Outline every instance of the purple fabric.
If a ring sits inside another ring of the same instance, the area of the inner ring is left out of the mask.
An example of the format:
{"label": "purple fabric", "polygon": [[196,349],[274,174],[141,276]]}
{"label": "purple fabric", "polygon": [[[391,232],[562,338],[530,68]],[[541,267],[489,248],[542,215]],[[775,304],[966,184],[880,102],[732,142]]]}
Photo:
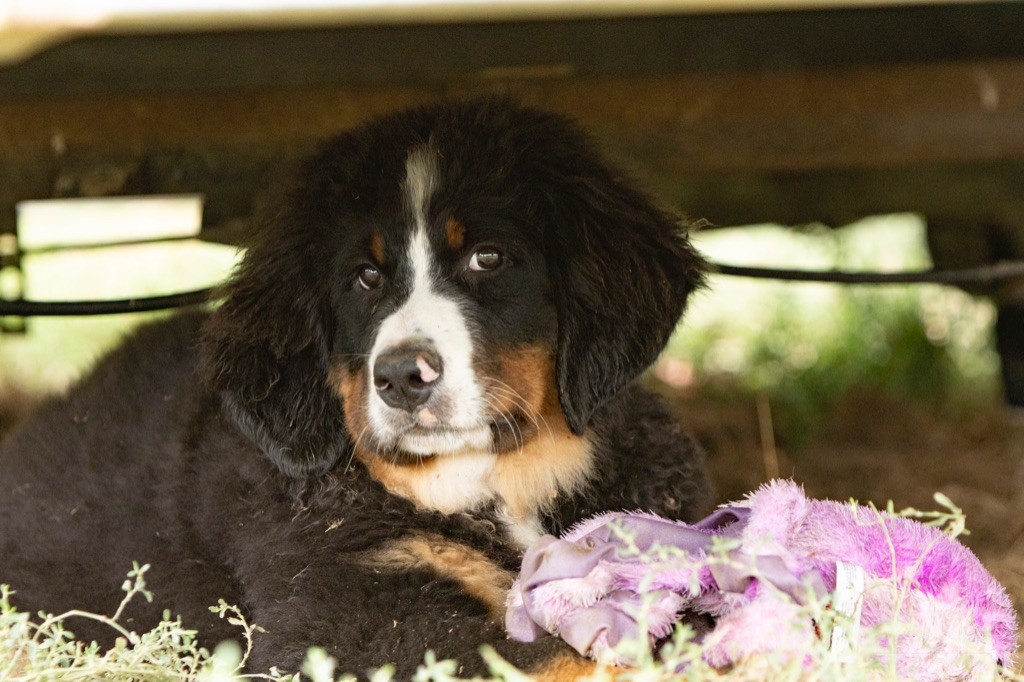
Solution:
{"label": "purple fabric", "polygon": [[[704,659],[714,666],[729,666],[752,654],[768,652],[800,654],[815,635],[814,624],[800,616],[798,607],[810,593],[822,596],[834,589],[837,561],[863,568],[867,578],[861,625],[867,628],[897,617],[922,626],[899,638],[896,663],[900,675],[919,680],[967,679],[963,652],[986,649],[993,659],[1009,665],[1016,645],[1016,617],[1005,591],[964,546],[940,532],[915,521],[848,504],[807,499],[793,482],[776,481],[759,489],[742,502],[723,506],[698,524],[688,525],[641,513],[611,513],[585,521],[559,539],[546,535],[525,553],[521,573],[509,595],[506,626],[511,638],[529,642],[550,633],[559,635],[583,655],[611,657],[614,662],[630,664],[616,646],[637,636],[641,608],[649,632],[648,647],[670,634],[676,622],[702,613],[715,619],[715,627],[702,638]],[[726,563],[715,559],[711,548],[716,538],[729,543]],[[899,601],[893,590],[878,587],[892,584],[893,570],[907,588]]]}

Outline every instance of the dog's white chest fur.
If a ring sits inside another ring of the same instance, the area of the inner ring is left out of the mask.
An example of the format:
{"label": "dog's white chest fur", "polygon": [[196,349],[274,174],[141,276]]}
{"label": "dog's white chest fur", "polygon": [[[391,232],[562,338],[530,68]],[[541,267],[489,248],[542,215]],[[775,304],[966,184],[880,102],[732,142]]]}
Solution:
{"label": "dog's white chest fur", "polygon": [[431,509],[447,514],[476,512],[493,503],[497,508],[510,538],[521,547],[527,547],[543,535],[542,513],[553,506],[561,494],[571,494],[583,487],[593,473],[594,459],[589,439],[572,436],[566,431],[551,430],[539,436],[523,448],[499,454],[474,450],[428,457],[416,464],[406,465],[389,464],[373,456],[364,458],[372,476],[394,494],[406,498],[422,509]]}
{"label": "dog's white chest fur", "polygon": [[481,452],[453,455],[435,456],[434,461],[430,462],[428,473],[422,474],[410,480],[414,500],[422,506],[437,510],[448,514],[477,509],[491,501],[495,494],[488,481],[494,470],[498,455],[491,453]]}
{"label": "dog's white chest fur", "polygon": [[543,535],[543,529],[536,511],[522,515],[513,515],[501,499],[495,475],[499,455],[483,452],[469,452],[455,455],[437,456],[435,461],[430,463],[429,472],[410,478],[407,482],[410,489],[403,492],[420,506],[449,514],[475,511],[497,500],[499,512],[510,536],[521,547],[529,546]]}

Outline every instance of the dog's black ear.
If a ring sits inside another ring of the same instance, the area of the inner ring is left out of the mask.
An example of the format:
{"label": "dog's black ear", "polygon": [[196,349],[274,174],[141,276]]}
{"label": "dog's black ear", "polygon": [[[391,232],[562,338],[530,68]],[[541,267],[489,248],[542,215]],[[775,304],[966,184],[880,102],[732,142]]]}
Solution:
{"label": "dog's black ear", "polygon": [[656,359],[679,321],[690,293],[702,285],[705,263],[691,245],[680,220],[655,206],[651,199],[631,186],[630,182],[587,153],[572,159],[571,170],[555,180],[558,189],[549,196],[555,228],[546,233],[549,270],[553,275],[554,295],[558,310],[558,336],[556,372],[560,403],[568,425],[575,434],[582,433],[595,410],[637,376]]}
{"label": "dog's black ear", "polygon": [[281,209],[262,217],[252,242],[231,279],[222,288],[224,303],[212,313],[204,328],[203,353],[205,375],[212,388],[220,393],[223,407],[241,430],[286,474],[297,477],[324,472],[347,454],[350,446],[344,427],[341,399],[328,388],[329,329],[333,326],[325,282],[329,281],[327,261],[299,192],[292,190]]}

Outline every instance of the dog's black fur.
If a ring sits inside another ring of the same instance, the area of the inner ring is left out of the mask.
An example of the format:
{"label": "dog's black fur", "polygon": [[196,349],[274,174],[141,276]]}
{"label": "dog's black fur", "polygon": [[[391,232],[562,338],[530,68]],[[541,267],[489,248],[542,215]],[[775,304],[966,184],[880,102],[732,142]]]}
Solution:
{"label": "dog's black fur", "polygon": [[[539,511],[545,531],[557,532],[598,511],[637,508],[692,521],[709,509],[710,489],[698,448],[656,400],[632,383],[665,344],[701,274],[701,262],[674,221],[596,157],[587,138],[564,119],[499,100],[428,106],[390,116],[328,141],[302,168],[284,202],[268,211],[237,273],[224,289],[225,302],[210,314],[185,314],[142,329],[96,367],[68,397],[51,401],[0,446],[0,581],[14,586],[18,607],[56,611],[76,607],[110,614],[120,600],[119,585],[133,560],[149,563],[154,603],[134,602],[126,614],[129,628],[148,628],[166,607],[198,629],[207,644],[239,634],[207,610],[220,599],[237,604],[267,632],[256,637],[250,668],[296,669],[310,645],[325,646],[345,670],[360,672],[391,661],[402,678],[411,675],[427,649],[461,661],[464,674],[483,670],[477,647],[488,642],[519,666],[540,670],[564,649],[554,638],[528,645],[509,641],[487,605],[441,563],[374,561],[376,550],[409,536],[468,550],[467,572],[490,567],[504,575],[517,571],[522,549],[508,538],[494,504],[452,515],[425,509],[387,490],[366,465],[376,455],[401,463],[400,452],[356,454],[334,375],[365,377],[365,354],[382,317],[401,300],[401,290],[372,299],[353,285],[353,267],[361,262],[371,233],[382,234],[389,253],[396,253],[406,229],[398,191],[408,150],[428,144],[443,162],[432,219],[457,214],[470,235],[511,245],[515,265],[485,281],[446,280],[487,339],[481,347],[498,354],[525,345],[549,349],[552,389],[572,438],[587,438],[594,456],[586,484],[564,491]],[[77,635],[109,642],[110,633],[85,620],[72,623]]]}

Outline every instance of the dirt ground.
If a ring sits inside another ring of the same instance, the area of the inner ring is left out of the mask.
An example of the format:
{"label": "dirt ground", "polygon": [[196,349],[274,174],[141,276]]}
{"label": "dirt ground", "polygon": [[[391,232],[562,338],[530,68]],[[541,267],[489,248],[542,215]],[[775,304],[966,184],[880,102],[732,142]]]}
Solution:
{"label": "dirt ground", "polygon": [[[922,510],[940,509],[932,495],[940,490],[965,511],[969,535],[961,538],[1008,589],[1019,613],[1024,613],[1024,414],[1002,409],[958,417],[943,416],[881,394],[851,393],[826,419],[808,445],[797,452],[776,451],[779,473],[804,485],[809,495],[845,501],[851,498],[883,506],[891,499],[898,510],[911,505]],[[720,501],[736,500],[766,480],[766,469],[773,467],[771,449],[763,447],[757,401],[747,396],[726,404],[709,402],[696,393],[674,393],[673,399],[689,426],[707,450]]]}
{"label": "dirt ground", "polygon": [[4,385],[4,381],[0,380],[0,437],[2,437],[5,433],[30,412],[37,400],[12,387]]}

